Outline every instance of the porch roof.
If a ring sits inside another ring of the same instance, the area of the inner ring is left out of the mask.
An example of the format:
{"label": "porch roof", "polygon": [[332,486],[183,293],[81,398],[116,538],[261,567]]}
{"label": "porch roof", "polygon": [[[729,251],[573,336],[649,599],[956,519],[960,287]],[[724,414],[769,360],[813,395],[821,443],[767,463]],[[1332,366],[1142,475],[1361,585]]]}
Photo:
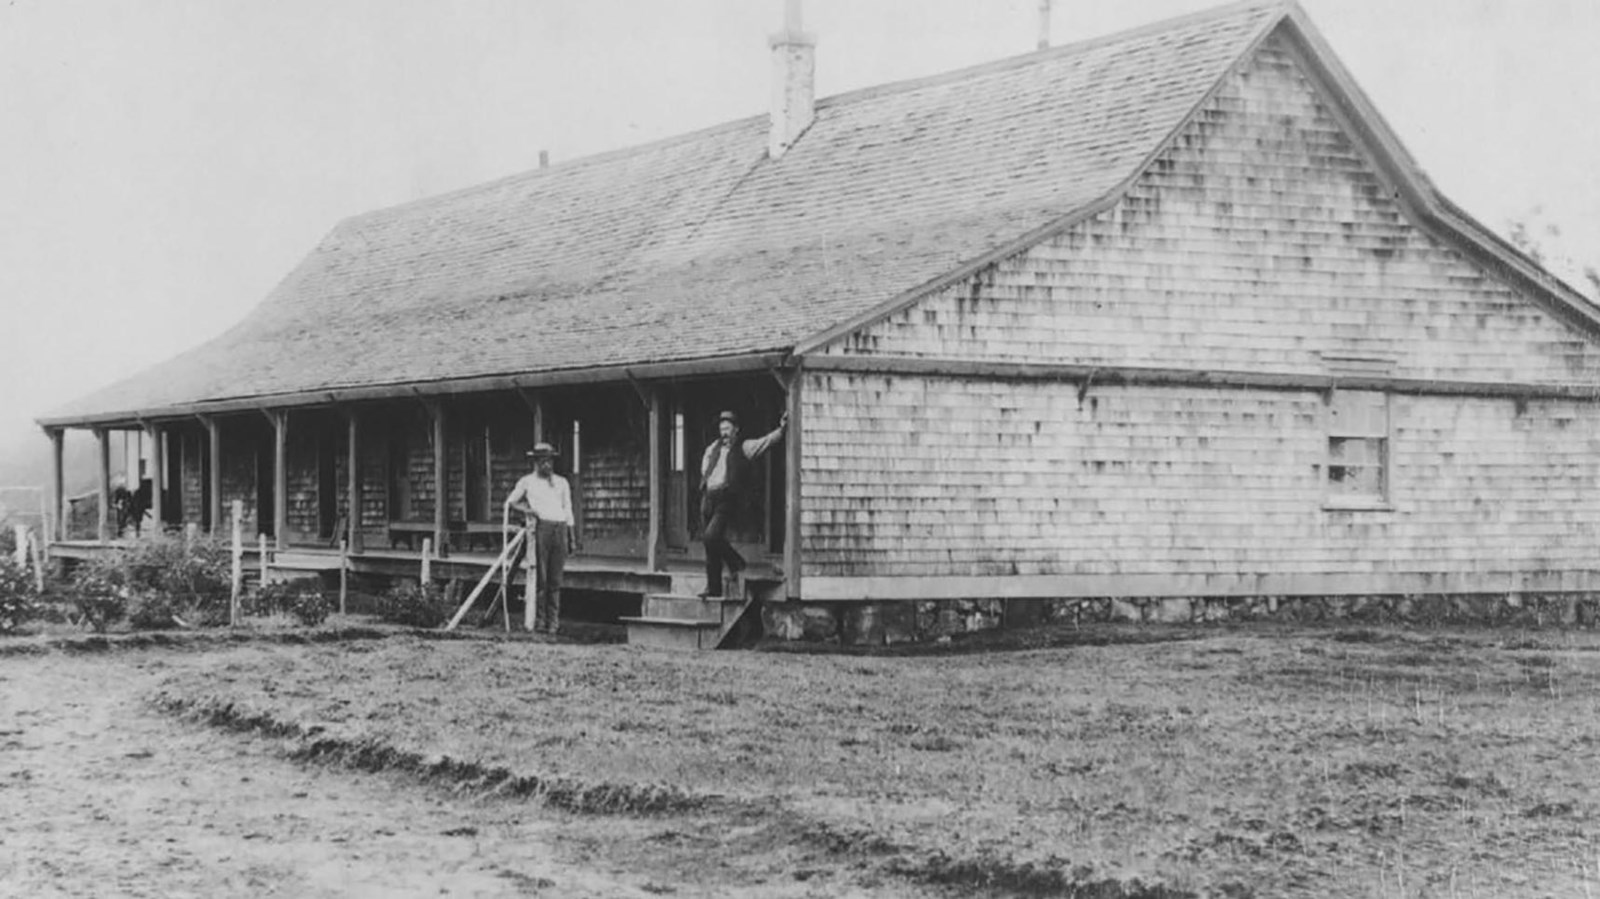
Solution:
{"label": "porch roof", "polygon": [[805,338],[852,319],[1105,197],[1134,175],[1234,63],[1293,6],[1254,0],[1140,29],[934,77],[852,92],[818,101],[814,124],[780,160],[766,157],[767,117],[758,116],[647,145],[586,158],[357,217],[342,223],[239,324],[204,344],[54,412],[40,423],[59,426],[182,414],[207,407],[289,405],[332,391],[404,391],[506,376],[593,372],[786,352]]}

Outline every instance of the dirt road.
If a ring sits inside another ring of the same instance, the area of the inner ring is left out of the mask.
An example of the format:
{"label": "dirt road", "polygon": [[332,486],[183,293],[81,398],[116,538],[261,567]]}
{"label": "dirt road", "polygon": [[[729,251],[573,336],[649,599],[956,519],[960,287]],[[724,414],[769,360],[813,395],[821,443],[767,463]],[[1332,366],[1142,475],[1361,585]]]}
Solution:
{"label": "dirt road", "polygon": [[524,896],[911,895],[897,885],[846,882],[806,868],[801,858],[755,860],[781,873],[740,869],[712,852],[695,858],[682,850],[697,839],[692,822],[563,815],[524,801],[471,799],[394,777],[294,763],[275,740],[224,733],[164,716],[146,701],[163,675],[181,666],[226,666],[227,650],[155,649],[103,653],[0,656],[0,896]]}

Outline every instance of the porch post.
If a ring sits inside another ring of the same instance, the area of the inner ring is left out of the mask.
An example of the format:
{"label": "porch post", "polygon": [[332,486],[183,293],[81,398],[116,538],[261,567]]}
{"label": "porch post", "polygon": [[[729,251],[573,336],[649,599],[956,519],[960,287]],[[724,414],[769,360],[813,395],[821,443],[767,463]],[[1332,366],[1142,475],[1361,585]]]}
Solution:
{"label": "porch post", "polygon": [[207,515],[210,523],[210,531],[213,535],[222,534],[221,457],[221,442],[220,425],[216,418],[204,415],[201,420],[206,428],[208,436],[208,486],[209,498]]}
{"label": "porch post", "polygon": [[648,421],[648,510],[647,569],[653,571],[660,570],[660,553],[661,527],[664,514],[661,442],[662,444],[662,392],[658,386],[649,390]]}
{"label": "porch post", "polygon": [[449,549],[447,538],[448,514],[448,479],[445,412],[442,402],[429,402],[428,407],[432,415],[432,424],[434,463],[434,490],[435,494],[433,540],[436,555],[441,558],[448,555]]}
{"label": "porch post", "polygon": [[159,425],[152,423],[144,426],[151,442],[150,457],[151,502],[150,511],[152,518],[152,526],[156,534],[160,534],[163,526],[163,492],[165,468],[165,461],[163,449],[162,431]]}
{"label": "porch post", "polygon": [[287,467],[288,410],[277,410],[269,413],[274,429],[274,537],[277,550],[287,549],[288,515]]}
{"label": "porch post", "polygon": [[[66,526],[67,498],[64,491],[64,429],[48,429],[47,433],[52,445],[52,494],[54,509],[53,533],[57,541],[65,541],[69,535]],[[49,526],[53,522],[42,522],[42,528]]]}
{"label": "porch post", "polygon": [[348,413],[347,468],[348,473],[347,546],[350,552],[358,553],[362,551],[361,519],[363,500],[363,486],[360,469],[359,434],[359,415],[353,407]]}
{"label": "porch post", "polygon": [[783,556],[784,560],[785,592],[789,599],[801,599],[801,493],[802,455],[801,450],[803,430],[802,402],[803,371],[798,361],[789,382],[786,400],[788,423],[785,439],[785,535]]}
{"label": "porch post", "polygon": [[109,531],[110,483],[110,451],[109,432],[102,427],[94,430],[98,445],[99,502],[97,533],[97,539],[103,543],[110,539]]}

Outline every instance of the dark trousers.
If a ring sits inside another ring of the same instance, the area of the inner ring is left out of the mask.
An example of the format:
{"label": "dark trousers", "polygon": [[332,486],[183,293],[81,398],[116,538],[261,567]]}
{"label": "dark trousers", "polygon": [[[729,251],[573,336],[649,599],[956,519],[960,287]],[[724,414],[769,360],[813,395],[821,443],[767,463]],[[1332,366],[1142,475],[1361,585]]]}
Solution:
{"label": "dark trousers", "polygon": [[[532,610],[532,631],[555,633],[559,625],[560,613],[560,595],[568,542],[568,524],[540,521],[529,529],[527,540],[508,561],[506,572],[507,578],[525,558],[529,543],[531,543],[537,568],[535,576],[526,580],[525,601]],[[530,617],[525,613],[525,621]]]}
{"label": "dark trousers", "polygon": [[707,579],[706,595],[719,596],[723,594],[723,575],[724,565],[735,575],[746,567],[745,561],[727,540],[727,531],[731,524],[735,506],[729,494],[719,492],[707,492],[702,501],[702,517],[706,523],[703,536]]}

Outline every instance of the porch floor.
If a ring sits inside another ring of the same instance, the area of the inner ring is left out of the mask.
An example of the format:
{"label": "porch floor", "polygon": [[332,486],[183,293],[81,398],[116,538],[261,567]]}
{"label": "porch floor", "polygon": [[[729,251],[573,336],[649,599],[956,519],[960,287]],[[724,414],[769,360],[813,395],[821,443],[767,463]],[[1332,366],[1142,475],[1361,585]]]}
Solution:
{"label": "porch floor", "polygon": [[[648,593],[694,594],[704,588],[704,562],[671,554],[662,559],[660,570],[651,571],[641,557],[580,554],[569,556],[565,567],[564,586],[573,589],[643,594]],[[418,551],[380,547],[349,554],[351,572],[389,577],[419,577],[422,561]],[[431,559],[431,576],[436,580],[477,580],[500,557],[498,552],[453,550],[448,557]],[[338,571],[339,550],[321,545],[290,545],[284,549],[268,548],[278,568],[312,571]],[[117,549],[132,548],[138,540],[126,538],[108,541],[88,540],[55,541],[49,546],[53,557],[87,560]],[[745,572],[746,581],[780,581],[784,578],[772,560],[753,558]],[[242,549],[246,568],[260,566],[257,544],[247,542]]]}

